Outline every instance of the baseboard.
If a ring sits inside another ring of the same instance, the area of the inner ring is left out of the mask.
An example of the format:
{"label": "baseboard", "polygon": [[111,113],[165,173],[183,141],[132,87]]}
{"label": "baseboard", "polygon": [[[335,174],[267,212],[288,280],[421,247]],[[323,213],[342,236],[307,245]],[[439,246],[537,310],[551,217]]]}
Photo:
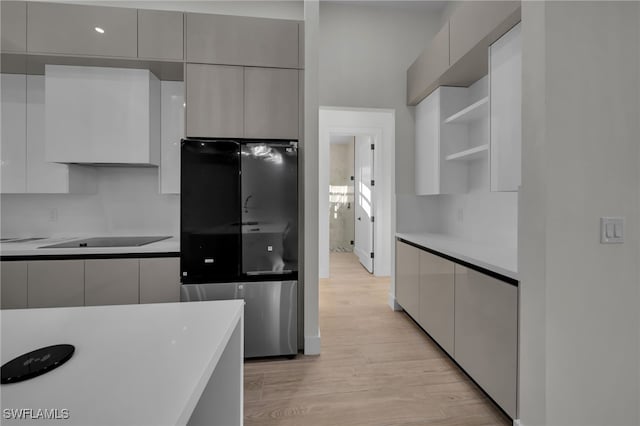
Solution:
{"label": "baseboard", "polygon": [[514,419],[513,422],[513,426],[525,426],[521,423],[520,419]]}
{"label": "baseboard", "polygon": [[401,306],[398,304],[396,299],[394,295],[390,293],[388,295],[388,304],[393,311],[401,311],[403,310]]}
{"label": "baseboard", "polygon": [[321,338],[320,333],[316,336],[304,336],[305,341],[305,345],[304,354],[307,355],[319,355],[321,348]]}

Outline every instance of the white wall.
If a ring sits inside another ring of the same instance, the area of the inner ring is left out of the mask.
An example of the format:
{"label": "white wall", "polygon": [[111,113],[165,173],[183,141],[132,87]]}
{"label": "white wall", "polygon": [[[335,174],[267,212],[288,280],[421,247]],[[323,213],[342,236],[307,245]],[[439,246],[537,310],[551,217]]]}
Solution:
{"label": "white wall", "polygon": [[157,234],[177,236],[179,232],[179,195],[163,195],[158,193],[158,168],[100,167],[97,170],[98,180],[98,189],[96,194],[4,194],[0,196],[1,232],[2,237],[17,236],[67,236],[95,234],[148,235]]}
{"label": "white wall", "polygon": [[[639,2],[547,2],[523,5],[523,176],[521,192],[520,227],[521,328],[520,391],[521,420],[523,425],[636,425],[640,423],[638,408],[640,367],[639,336],[639,258],[640,176],[639,169],[640,101]],[[604,245],[599,243],[599,217],[625,216],[625,244]]]}
{"label": "white wall", "polygon": [[374,223],[374,275],[379,276],[389,276],[392,270],[393,236],[395,232],[395,204],[393,191],[395,174],[394,149],[395,145],[394,114],[392,110],[366,110],[331,108],[321,107],[319,117],[319,209],[320,213],[319,234],[319,265],[320,277],[324,278],[329,277],[330,270],[329,259],[329,149],[331,134],[372,135],[376,145],[374,152],[374,178],[376,182],[374,189],[374,215],[376,219]]}
{"label": "white wall", "polygon": [[417,6],[400,8],[375,6],[375,0],[358,5],[353,2],[346,4],[322,2],[320,6],[320,78],[319,83],[320,105],[326,106],[368,108],[390,108],[396,110],[396,192],[400,194],[413,194],[413,140],[414,134],[412,109],[406,105],[406,70],[440,28],[440,14],[432,9]]}
{"label": "white wall", "polygon": [[303,20],[303,0],[264,0],[260,1],[240,0],[202,0],[198,1],[184,0],[165,1],[159,0],[137,0],[133,1],[125,0],[80,0],[76,1],[66,0],[26,0],[30,1],[40,1],[62,3],[86,4],[119,7],[126,7],[157,10],[170,10],[203,13],[259,17],[280,19]]}

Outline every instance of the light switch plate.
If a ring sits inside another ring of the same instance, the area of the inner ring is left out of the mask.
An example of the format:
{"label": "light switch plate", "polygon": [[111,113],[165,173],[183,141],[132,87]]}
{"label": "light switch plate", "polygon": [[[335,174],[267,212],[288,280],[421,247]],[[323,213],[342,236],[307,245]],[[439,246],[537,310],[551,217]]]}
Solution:
{"label": "light switch plate", "polygon": [[624,217],[601,217],[600,224],[600,228],[601,244],[624,243]]}

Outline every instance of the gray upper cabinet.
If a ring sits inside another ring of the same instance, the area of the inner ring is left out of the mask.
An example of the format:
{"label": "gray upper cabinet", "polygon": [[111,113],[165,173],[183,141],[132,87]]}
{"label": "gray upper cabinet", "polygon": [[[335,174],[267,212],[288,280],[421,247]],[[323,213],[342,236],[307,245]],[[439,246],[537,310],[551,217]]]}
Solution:
{"label": "gray upper cabinet", "polygon": [[28,308],[51,307],[59,307],[84,306],[84,260],[43,260],[39,261],[28,262]]}
{"label": "gray upper cabinet", "polygon": [[139,270],[138,259],[93,259],[85,261],[84,281],[85,287],[85,306],[127,304],[134,304],[139,303],[139,293],[138,280]]}
{"label": "gray upper cabinet", "polygon": [[[504,33],[519,20],[521,1],[466,1],[461,3],[452,14],[449,22],[450,28],[450,63],[454,64],[481,42],[488,37],[495,39]],[[486,49],[483,54],[486,56]]]}
{"label": "gray upper cabinet", "polygon": [[85,5],[29,2],[27,6],[27,17],[28,21],[27,36],[27,52],[78,55],[137,58],[137,9],[127,8],[104,7]]}
{"label": "gray upper cabinet", "polygon": [[179,61],[183,59],[183,13],[170,11],[138,10],[138,57],[146,59],[175,60]]}
{"label": "gray upper cabinet", "polygon": [[418,322],[450,355],[454,355],[454,299],[455,295],[454,278],[454,263],[425,251],[420,251],[420,269],[419,312]]}
{"label": "gray upper cabinet", "polygon": [[243,81],[244,71],[242,67],[196,64],[186,64],[186,135],[192,137],[243,137],[244,87]]}
{"label": "gray upper cabinet", "polygon": [[298,21],[292,21],[247,17],[186,13],[186,62],[290,68],[297,68],[299,64],[298,43]]}
{"label": "gray upper cabinet", "polygon": [[26,52],[26,16],[27,12],[26,2],[22,1],[3,1],[0,4],[1,21],[0,26],[1,50],[4,52]]}
{"label": "gray upper cabinet", "polygon": [[0,303],[2,309],[14,309],[27,307],[27,286],[28,262],[24,261],[6,261],[0,263],[0,279],[1,283],[0,288]]}
{"label": "gray upper cabinet", "polygon": [[518,288],[514,286],[471,269],[455,265],[455,359],[494,400],[514,419],[517,414],[518,329]]}
{"label": "gray upper cabinet", "polygon": [[415,319],[419,318],[419,265],[420,250],[412,246],[396,240],[396,257],[395,280],[395,292],[397,301],[404,310]]}
{"label": "gray upper cabinet", "polygon": [[299,121],[298,70],[294,69],[254,68],[246,68],[244,72],[244,134],[246,138],[298,139]]}
{"label": "gray upper cabinet", "polygon": [[180,262],[180,258],[145,258],[140,260],[140,303],[153,303],[176,302],[180,302],[180,272],[179,268]]}
{"label": "gray upper cabinet", "polygon": [[410,105],[415,105],[433,90],[437,87],[439,78],[448,68],[450,63],[449,50],[449,24],[446,22],[442,29],[436,35],[432,41],[408,69],[407,74],[407,103]]}

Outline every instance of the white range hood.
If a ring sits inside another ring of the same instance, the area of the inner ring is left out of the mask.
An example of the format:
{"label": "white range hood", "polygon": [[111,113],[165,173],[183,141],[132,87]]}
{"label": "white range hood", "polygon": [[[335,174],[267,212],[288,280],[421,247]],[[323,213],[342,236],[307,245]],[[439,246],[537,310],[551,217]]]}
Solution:
{"label": "white range hood", "polygon": [[64,163],[145,166],[158,166],[160,162],[160,82],[149,70],[75,66],[47,65],[45,69],[46,145],[46,161]]}

